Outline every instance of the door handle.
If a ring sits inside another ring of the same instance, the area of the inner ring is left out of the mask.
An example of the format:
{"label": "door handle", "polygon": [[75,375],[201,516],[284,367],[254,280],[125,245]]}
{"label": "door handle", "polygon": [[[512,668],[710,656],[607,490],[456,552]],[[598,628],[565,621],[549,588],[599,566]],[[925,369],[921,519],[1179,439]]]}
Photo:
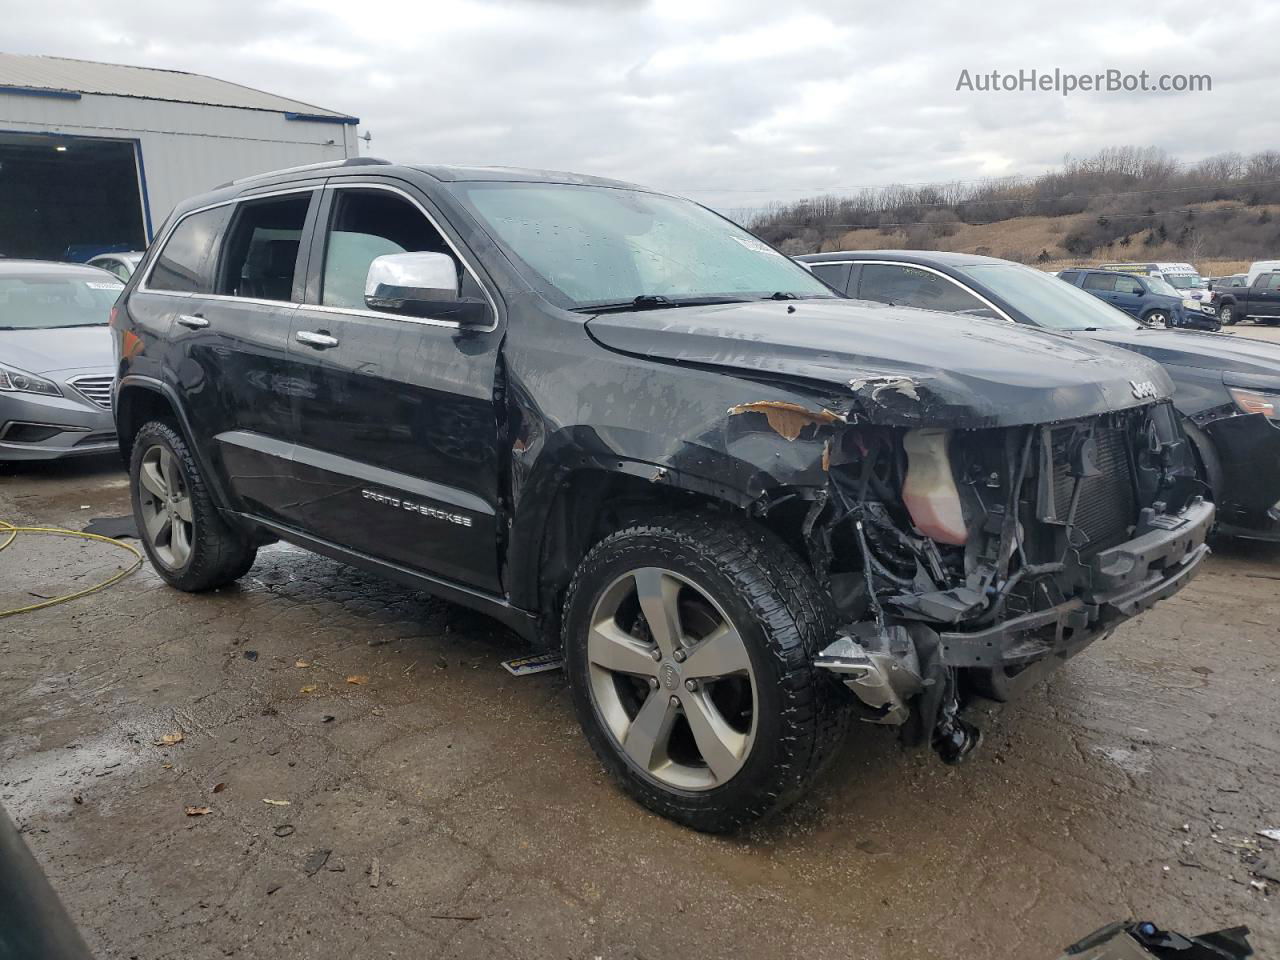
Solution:
{"label": "door handle", "polygon": [[339,343],[338,339],[323,332],[297,331],[294,338],[299,342],[318,349],[326,349],[338,346]]}
{"label": "door handle", "polygon": [[177,323],[192,329],[201,329],[209,326],[209,321],[203,317],[198,315],[179,315],[177,319]]}

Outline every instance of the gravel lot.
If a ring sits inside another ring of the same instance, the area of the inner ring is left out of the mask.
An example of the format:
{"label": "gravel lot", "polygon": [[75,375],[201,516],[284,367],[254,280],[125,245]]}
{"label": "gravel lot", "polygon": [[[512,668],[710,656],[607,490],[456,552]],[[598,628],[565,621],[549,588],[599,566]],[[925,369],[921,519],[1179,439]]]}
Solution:
{"label": "gravel lot", "polygon": [[[560,674],[513,679],[498,664],[525,651],[513,635],[480,616],[285,546],[267,548],[240,587],[198,597],[169,590],[147,567],[104,593],[0,622],[0,796],[100,958],[314,957],[807,958],[1055,957],[1064,945],[1113,918],[1146,918],[1189,933],[1246,922],[1261,956],[1280,952],[1280,846],[1255,834],[1280,825],[1280,547],[1224,542],[1193,586],[1090,649],[1017,704],[976,708],[988,740],[970,765],[946,769],[928,753],[903,752],[886,730],[860,726],[822,788],[786,815],[733,839],[701,837],[647,814],[612,788],[579,735]],[[82,527],[88,518],[128,512],[125,477],[112,461],[0,469],[0,519]],[[126,556],[106,545],[27,537],[0,555],[0,610],[78,588],[106,575]],[[1280,330],[1247,327],[1232,333],[1280,341]],[[155,746],[163,735],[181,731],[181,744]],[[208,815],[186,816],[184,806],[210,807]]]}

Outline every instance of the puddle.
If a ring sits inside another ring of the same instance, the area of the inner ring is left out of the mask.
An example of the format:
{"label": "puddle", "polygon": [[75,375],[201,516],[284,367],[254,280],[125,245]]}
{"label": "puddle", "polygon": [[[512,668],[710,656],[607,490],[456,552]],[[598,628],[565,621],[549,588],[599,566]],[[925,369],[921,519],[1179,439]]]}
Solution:
{"label": "puddle", "polygon": [[1093,747],[1095,752],[1115,766],[1132,776],[1141,776],[1150,772],[1153,756],[1149,749],[1141,748],[1134,749],[1110,746]]}
{"label": "puddle", "polygon": [[38,811],[46,814],[73,807],[75,794],[92,788],[104,780],[123,777],[143,762],[137,748],[115,730],[99,736],[6,761],[0,779],[0,800],[15,820],[22,820]]}

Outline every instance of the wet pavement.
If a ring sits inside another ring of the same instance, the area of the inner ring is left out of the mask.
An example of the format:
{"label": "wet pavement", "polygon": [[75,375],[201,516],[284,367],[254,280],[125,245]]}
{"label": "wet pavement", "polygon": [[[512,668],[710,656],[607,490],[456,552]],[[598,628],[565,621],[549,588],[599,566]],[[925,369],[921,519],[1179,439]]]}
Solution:
{"label": "wet pavement", "polygon": [[[1068,943],[1114,918],[1150,919],[1191,933],[1245,922],[1262,957],[1280,952],[1280,847],[1255,831],[1280,827],[1280,547],[1223,544],[1192,586],[1085,652],[1018,703],[975,710],[988,738],[970,765],[947,769],[926,753],[902,751],[886,729],[860,726],[820,789],[786,814],[733,839],[697,835],[644,812],[608,783],[580,735],[559,673],[512,679],[499,664],[527,648],[489,619],[285,546],[268,547],[239,587],[196,597],[167,589],[148,567],[98,595],[0,621],[0,796],[99,958],[617,958],[1054,957]],[[0,520],[83,527],[89,518],[128,512],[124,476],[109,462],[0,469]],[[25,537],[0,555],[0,610],[85,587],[131,559],[108,545]]]}

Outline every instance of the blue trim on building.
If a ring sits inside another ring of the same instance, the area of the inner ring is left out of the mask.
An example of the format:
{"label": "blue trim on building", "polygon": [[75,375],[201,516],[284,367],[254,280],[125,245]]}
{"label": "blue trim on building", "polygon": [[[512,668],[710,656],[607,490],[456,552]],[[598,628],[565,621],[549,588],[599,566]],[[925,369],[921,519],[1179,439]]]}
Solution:
{"label": "blue trim on building", "polygon": [[359,118],[354,117],[287,112],[283,114],[286,120],[293,121],[321,122],[348,125],[354,125],[359,123]]}
{"label": "blue trim on building", "polygon": [[0,93],[19,95],[43,97],[62,99],[78,100],[82,98],[81,93],[70,90],[17,86],[10,85],[0,85]]}
{"label": "blue trim on building", "polygon": [[133,139],[137,170],[140,188],[140,196],[144,217],[144,226],[146,243],[149,246],[153,239],[154,235],[142,144],[140,139]]}

